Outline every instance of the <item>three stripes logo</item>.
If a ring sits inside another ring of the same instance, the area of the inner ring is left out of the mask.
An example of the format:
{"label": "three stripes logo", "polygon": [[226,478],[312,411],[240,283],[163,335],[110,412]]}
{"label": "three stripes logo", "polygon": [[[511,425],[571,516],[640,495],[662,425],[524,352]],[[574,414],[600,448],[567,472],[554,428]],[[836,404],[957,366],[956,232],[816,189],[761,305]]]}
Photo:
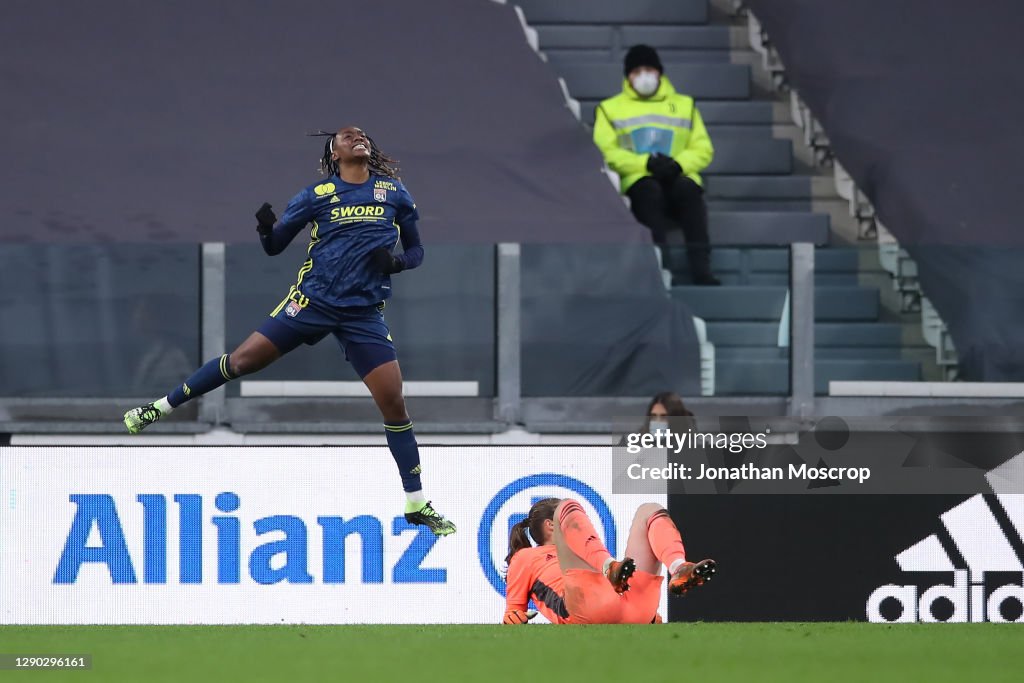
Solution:
{"label": "three stripes logo", "polygon": [[[1007,483],[1016,481],[1016,491],[1020,485],[1018,478],[1024,469],[1024,454],[1020,454],[986,475],[996,495],[975,495],[940,515],[940,529],[896,555],[895,560],[903,572],[953,573],[953,585],[941,584],[928,587],[919,594],[919,586],[890,584],[879,587],[867,599],[867,619],[872,622],[895,623],[906,622],[1024,622],[1024,506],[1024,496],[1019,493],[998,493],[1008,489]],[[1010,581],[996,587],[988,585],[986,578],[998,572]]]}

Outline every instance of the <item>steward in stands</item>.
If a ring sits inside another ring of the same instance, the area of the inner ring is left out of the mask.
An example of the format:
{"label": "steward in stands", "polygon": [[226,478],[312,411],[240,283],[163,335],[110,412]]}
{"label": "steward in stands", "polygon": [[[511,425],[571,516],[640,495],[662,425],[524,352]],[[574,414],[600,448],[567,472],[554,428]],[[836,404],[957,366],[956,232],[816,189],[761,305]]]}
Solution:
{"label": "steward in stands", "polygon": [[596,112],[594,139],[608,166],[620,176],[622,191],[629,197],[634,217],[651,230],[654,242],[662,247],[665,266],[675,273],[681,268],[673,249],[686,243],[690,274],[695,284],[716,285],[721,284],[711,273],[707,214],[700,172],[712,162],[714,150],[693,98],[677,92],[663,72],[663,67],[656,50],[644,44],[630,47],[624,59],[624,79],[622,92],[601,102]]}

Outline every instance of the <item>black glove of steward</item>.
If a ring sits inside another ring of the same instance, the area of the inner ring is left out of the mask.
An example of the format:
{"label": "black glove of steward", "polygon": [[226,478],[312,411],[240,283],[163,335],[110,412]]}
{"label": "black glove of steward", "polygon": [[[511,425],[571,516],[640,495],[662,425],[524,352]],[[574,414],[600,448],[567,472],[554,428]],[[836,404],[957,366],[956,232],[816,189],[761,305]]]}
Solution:
{"label": "black glove of steward", "polygon": [[681,174],[683,170],[679,163],[671,157],[658,153],[650,155],[646,166],[651,175],[660,181],[670,180]]}
{"label": "black glove of steward", "polygon": [[387,247],[378,247],[370,252],[371,262],[376,270],[384,274],[392,274],[400,272],[403,268],[401,263],[391,252]]}
{"label": "black glove of steward", "polygon": [[258,222],[257,227],[257,232],[262,236],[267,236],[272,233],[273,227],[277,220],[276,216],[272,210],[272,205],[268,203],[264,203],[255,214]]}

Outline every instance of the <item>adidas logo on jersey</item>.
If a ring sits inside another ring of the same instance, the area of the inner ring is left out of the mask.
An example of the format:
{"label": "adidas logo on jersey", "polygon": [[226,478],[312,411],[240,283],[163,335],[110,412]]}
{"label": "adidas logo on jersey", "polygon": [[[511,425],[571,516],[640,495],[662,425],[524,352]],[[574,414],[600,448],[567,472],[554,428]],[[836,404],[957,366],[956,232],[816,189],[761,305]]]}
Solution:
{"label": "adidas logo on jersey", "polygon": [[339,203],[340,199],[336,196],[338,195],[333,195],[330,201],[329,202],[330,204]]}
{"label": "adidas logo on jersey", "polygon": [[[941,532],[930,535],[896,555],[895,560],[903,572],[953,572],[953,585],[941,584],[928,587],[919,594],[919,586],[890,584],[879,587],[867,598],[867,619],[872,622],[902,623],[911,622],[990,622],[1024,621],[1024,559],[1021,554],[1024,543],[1024,495],[1017,493],[1002,493],[992,496],[975,495],[939,516],[952,543],[943,540]],[[1012,459],[987,475],[994,488],[999,476],[1024,467],[1024,453]],[[1019,584],[1007,583],[989,591],[985,575],[995,572],[1015,573]],[[898,603],[901,609],[895,610],[892,601]]]}

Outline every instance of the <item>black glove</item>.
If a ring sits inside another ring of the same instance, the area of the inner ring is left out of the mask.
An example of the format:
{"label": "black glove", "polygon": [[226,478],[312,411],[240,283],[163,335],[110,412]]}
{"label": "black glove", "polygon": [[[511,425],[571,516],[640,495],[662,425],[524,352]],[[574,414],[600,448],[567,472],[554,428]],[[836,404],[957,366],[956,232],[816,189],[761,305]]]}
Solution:
{"label": "black glove", "polygon": [[387,247],[379,247],[371,251],[370,255],[371,261],[376,270],[386,275],[400,272],[403,268],[401,263],[391,252]]}
{"label": "black glove", "polygon": [[262,236],[268,236],[273,232],[273,227],[277,220],[276,216],[272,210],[272,205],[268,203],[264,203],[255,214],[258,222],[257,227],[257,232]]}
{"label": "black glove", "polygon": [[682,166],[671,157],[658,153],[650,155],[647,164],[647,169],[655,179],[662,181],[671,180],[682,173]]}

